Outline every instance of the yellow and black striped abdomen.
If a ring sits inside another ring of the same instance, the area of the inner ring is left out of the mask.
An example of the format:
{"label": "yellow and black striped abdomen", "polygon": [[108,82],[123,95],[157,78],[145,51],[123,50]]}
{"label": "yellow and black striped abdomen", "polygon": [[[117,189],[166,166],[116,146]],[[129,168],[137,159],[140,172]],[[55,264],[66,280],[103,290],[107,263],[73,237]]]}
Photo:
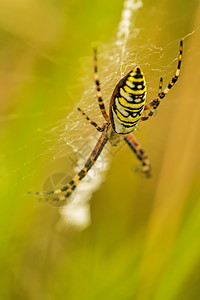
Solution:
{"label": "yellow and black striped abdomen", "polygon": [[126,76],[122,78],[116,86],[110,101],[110,116],[111,124],[115,132],[119,134],[126,134],[132,132],[135,128],[141,117],[144,108],[146,95],[146,86],[145,79],[140,67],[136,67],[126,75]]}

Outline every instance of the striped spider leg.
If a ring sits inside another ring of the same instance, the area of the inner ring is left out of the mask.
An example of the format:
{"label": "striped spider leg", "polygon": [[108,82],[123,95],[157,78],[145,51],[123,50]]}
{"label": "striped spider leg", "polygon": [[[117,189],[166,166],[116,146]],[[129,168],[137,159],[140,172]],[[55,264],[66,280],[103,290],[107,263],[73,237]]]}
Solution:
{"label": "striped spider leg", "polygon": [[[34,192],[36,193],[29,192],[27,193],[32,194],[39,195],[44,197],[46,202],[50,204],[55,207],[60,207],[64,205],[68,202],[68,199],[76,188],[82,179],[86,176],[88,172],[92,167],[101,153],[108,140],[107,132],[108,124],[106,123],[100,128],[97,124],[98,128],[96,128],[96,122],[94,126],[98,131],[101,131],[102,133],[94,148],[94,149],[90,155],[84,166],[72,179],[69,183],[65,185],[60,189],[52,190],[53,191]],[[47,197],[49,195],[56,195],[53,198]]]}
{"label": "striped spider leg", "polygon": [[52,205],[56,207],[59,207],[65,205],[68,201],[68,199],[81,181],[87,174],[88,172],[92,167],[101,153],[108,140],[107,133],[107,129],[108,125],[106,123],[103,130],[103,131],[91,154],[90,155],[84,166],[72,179],[68,184],[59,189],[48,192],[45,192],[39,193],[44,196],[44,194],[48,195],[49,194],[59,195],[58,197],[46,199],[47,202]]}
{"label": "striped spider leg", "polygon": [[[182,59],[182,51],[183,45],[181,40],[178,61],[178,65],[174,76],[168,85],[164,90],[162,88],[163,84],[163,80],[161,77],[159,84],[158,97],[150,102],[146,104],[146,85],[145,78],[141,69],[138,65],[122,78],[117,84],[111,97],[109,108],[109,115],[107,114],[102,97],[97,65],[97,50],[94,48],[94,77],[96,88],[97,97],[100,109],[105,121],[102,127],[98,126],[96,122],[93,121],[78,107],[79,112],[89,121],[91,125],[95,127],[98,132],[102,133],[92,152],[84,166],[72,179],[68,184],[59,189],[46,192],[37,192],[32,194],[45,196],[47,202],[57,207],[61,206],[66,204],[68,199],[81,181],[92,167],[98,158],[107,142],[108,140],[112,146],[116,146],[124,140],[128,144],[142,164],[140,169],[146,177],[149,177],[151,173],[151,168],[149,160],[145,152],[135,137],[132,133],[136,128],[139,121],[143,121],[149,119],[154,113],[161,101],[167,94],[177,81],[180,74],[180,70]],[[143,112],[148,109],[150,110],[147,116],[143,116]],[[54,199],[47,199],[47,195],[53,195]]]}
{"label": "striped spider leg", "polygon": [[97,57],[97,50],[98,49],[94,48],[94,54],[93,58],[94,64],[94,78],[96,86],[97,94],[98,101],[101,112],[105,120],[109,123],[109,117],[106,112],[105,106],[103,101],[102,96],[100,85],[100,83],[98,74]]}
{"label": "striped spider leg", "polygon": [[139,160],[140,160],[142,164],[143,165],[135,170],[141,172],[144,176],[149,177],[151,177],[151,167],[150,162],[147,155],[144,150],[139,143],[135,137],[132,133],[130,133],[126,135],[124,139],[136,155]]}
{"label": "striped spider leg", "polygon": [[183,45],[183,41],[181,39],[180,44],[178,59],[178,63],[177,68],[175,74],[166,88],[162,91],[163,80],[162,77],[160,79],[158,96],[157,98],[151,101],[145,105],[144,110],[150,110],[147,115],[148,116],[142,116],[140,120],[141,121],[145,121],[149,119],[153,115],[155,111],[158,107],[162,99],[166,98],[165,97],[173,86],[174,86],[178,79],[180,74],[180,70],[182,61]]}
{"label": "striped spider leg", "polygon": [[[102,96],[98,74],[97,59],[97,51],[95,47],[94,52],[94,79],[96,87],[97,96],[99,107],[104,118],[106,122],[101,128],[98,124],[90,119],[82,109],[78,107],[78,111],[89,121],[91,125],[95,127],[97,131],[102,132],[102,133],[91,154],[86,162],[84,166],[72,179],[67,185],[65,185],[60,189],[50,191],[36,192],[28,192],[29,194],[33,194],[43,196],[47,202],[53,206],[58,207],[65,205],[67,203],[68,199],[76,188],[82,179],[86,176],[88,172],[94,164],[102,151],[108,140],[107,132],[110,121],[109,122],[109,117],[106,112],[105,106],[103,101]],[[58,195],[57,197],[51,198],[47,198],[48,195]]]}

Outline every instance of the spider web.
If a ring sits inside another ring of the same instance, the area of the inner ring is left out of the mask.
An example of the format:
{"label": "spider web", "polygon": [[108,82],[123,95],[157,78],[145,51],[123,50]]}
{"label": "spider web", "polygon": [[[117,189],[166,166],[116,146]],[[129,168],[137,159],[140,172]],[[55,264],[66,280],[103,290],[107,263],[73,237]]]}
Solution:
{"label": "spider web", "polygon": [[[110,95],[119,79],[125,75],[128,71],[136,65],[140,65],[146,76],[148,87],[148,100],[153,99],[157,94],[158,84],[160,76],[164,74],[164,79],[173,75],[176,65],[178,49],[178,45],[181,38],[186,38],[187,35],[178,37],[170,43],[166,43],[164,48],[155,45],[151,39],[147,40],[140,38],[140,34],[143,29],[142,26],[136,26],[136,21],[144,4],[142,0],[125,0],[123,6],[121,17],[115,38],[109,43],[98,46],[98,62],[100,79],[103,96],[107,110],[109,105]],[[81,169],[92,150],[99,137],[99,135],[78,112],[75,108],[64,120],[60,120],[55,124],[48,124],[46,128],[38,128],[36,143],[45,136],[46,149],[41,153],[36,155],[32,160],[41,160],[42,169],[53,161],[54,165],[59,160],[65,161],[65,170],[69,167],[74,170],[74,173]],[[66,223],[75,226],[80,229],[86,228],[91,223],[90,214],[90,206],[89,201],[94,193],[99,187],[106,177],[106,172],[109,167],[111,160],[124,144],[115,149],[111,149],[108,144],[95,164],[86,177],[80,184],[70,200],[70,202],[61,212]],[[85,77],[77,85],[85,86],[85,90],[80,100],[76,105],[81,107],[88,115],[100,125],[104,122],[100,113],[97,101],[95,101],[95,88],[92,75],[92,56],[86,58],[82,58],[82,66],[85,71]],[[50,190],[53,188],[58,188],[69,181],[73,177],[71,172],[67,173],[62,171],[58,172],[52,171],[51,175],[47,177],[42,186],[42,190]],[[7,175],[11,177],[13,173],[21,172],[24,167],[24,174],[15,185],[24,180],[24,178],[32,177],[34,173],[38,174],[41,170],[27,171],[26,168],[31,161],[25,161],[25,165],[13,170]],[[10,115],[1,119],[1,123],[9,122],[22,117],[18,115]],[[171,60],[167,59],[167,49],[174,46],[177,50]],[[17,152],[22,150],[19,148],[13,151],[11,155],[17,156]],[[38,115],[26,115],[25,118],[36,118]],[[5,154],[1,154],[1,159],[10,158]],[[171,20],[171,22],[177,22],[177,20]],[[26,144],[21,148],[27,148]]]}
{"label": "spider web", "polygon": [[[134,27],[134,21],[136,14],[144,3],[140,0],[126,0],[124,3],[121,18],[115,40],[109,45],[104,45],[98,48],[98,64],[101,71],[101,76],[104,80],[101,80],[101,89],[105,92],[103,97],[108,110],[108,106],[110,94],[110,90],[112,90],[121,77],[125,75],[126,71],[125,64],[127,60],[127,55],[126,48],[132,25],[133,28],[132,35],[136,36],[140,31]],[[68,224],[72,224],[82,229],[88,226],[91,222],[90,215],[90,208],[89,201],[91,198],[94,191],[98,190],[100,185],[105,179],[106,171],[109,167],[111,157],[115,155],[120,149],[120,146],[115,152],[111,151],[110,147],[106,146],[103,152],[87,175],[78,186],[75,192],[72,196],[73,199],[61,212]],[[58,143],[57,153],[56,157],[62,156],[65,151],[63,151],[66,145],[70,146],[77,155],[78,159],[76,163],[75,171],[78,172],[85,162],[87,156],[90,155],[99,136],[97,133],[91,135],[91,129],[87,122],[84,122],[84,128],[82,127],[83,121],[79,121],[79,118],[77,118],[77,112],[74,111],[67,116],[65,125],[61,133]],[[94,96],[96,93],[95,87],[93,82],[91,82],[91,86],[85,90],[78,105],[86,112],[91,115],[92,119],[96,120],[98,124],[102,124],[102,119],[97,102],[94,102]],[[83,136],[83,130],[87,141],[82,144]],[[91,65],[86,59],[85,65]],[[84,80],[91,81],[91,78],[84,78]],[[107,54],[105,60],[104,57],[105,53]],[[76,118],[78,121],[74,122]]]}
{"label": "spider web", "polygon": [[[144,47],[143,41],[141,41],[141,45],[133,43],[141,32],[135,25],[136,17],[143,5],[142,0],[125,0],[124,5],[115,40],[111,43],[106,45],[101,45],[98,49],[98,63],[104,102],[108,111],[108,107],[110,99],[110,91],[113,91],[116,84],[128,71],[136,65],[140,65],[145,71],[145,75],[153,74],[153,80],[148,78],[149,87],[150,100],[157,92],[158,82],[163,70],[166,77],[172,76],[175,69],[173,64],[177,61],[177,56],[168,64],[164,66],[162,64],[164,57],[164,49],[155,45],[149,41],[148,48]],[[123,143],[115,149],[111,149],[108,143],[101,155],[84,180],[82,180],[73,196],[73,199],[61,212],[68,224],[72,224],[82,229],[88,226],[91,222],[89,201],[94,191],[98,190],[100,186],[106,177],[106,172],[110,165],[111,160],[125,144]],[[77,117],[77,113],[75,109],[67,117],[65,121],[64,127],[61,132],[56,153],[56,158],[66,154],[65,147],[69,145],[78,158],[75,170],[77,172],[82,168],[87,158],[93,150],[99,136],[96,132],[91,135],[91,127],[84,119]],[[93,100],[96,92],[93,80],[88,88],[84,92],[78,105],[94,120],[101,125],[102,119],[97,102]],[[90,75],[84,78],[87,82],[91,82],[91,74],[87,71]],[[92,64],[86,58],[84,64],[87,66]],[[82,142],[83,138],[83,131],[86,138],[86,142]],[[179,45],[179,40],[172,42]],[[157,82],[157,86],[155,89],[155,77]],[[70,180],[70,175],[66,177]]]}

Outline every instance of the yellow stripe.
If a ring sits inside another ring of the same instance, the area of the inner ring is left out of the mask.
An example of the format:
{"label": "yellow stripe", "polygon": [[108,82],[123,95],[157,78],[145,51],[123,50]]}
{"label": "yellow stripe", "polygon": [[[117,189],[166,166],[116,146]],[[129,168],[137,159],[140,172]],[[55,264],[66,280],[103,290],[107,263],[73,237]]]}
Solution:
{"label": "yellow stripe", "polygon": [[118,111],[123,114],[123,115],[128,117],[129,113],[129,112],[126,111],[126,108],[125,108],[119,103],[118,98],[115,98],[115,104]]}
{"label": "yellow stripe", "polygon": [[129,103],[127,106],[127,103],[123,97],[118,98],[120,99],[116,98],[115,97],[116,106],[118,106],[119,105],[122,109],[133,110],[135,109],[136,111],[140,109],[141,109],[142,106],[144,106],[145,101],[142,102],[138,104],[133,104]]}
{"label": "yellow stripe", "polygon": [[[119,97],[119,101],[121,104],[122,105],[128,108],[128,107],[132,109],[137,109],[143,105],[144,105],[145,101],[145,100],[138,104],[136,103],[127,103],[127,102],[123,97]],[[141,102],[141,99],[137,99],[140,100]]]}
{"label": "yellow stripe", "polygon": [[144,80],[144,78],[135,78],[131,76],[130,75],[127,79],[131,82],[143,82]]}
{"label": "yellow stripe", "polygon": [[117,110],[116,109],[116,114],[118,118],[122,121],[129,122],[134,122],[140,119],[140,116],[136,117],[138,118],[130,116],[129,117],[125,117]]}
{"label": "yellow stripe", "polygon": [[127,81],[133,82],[134,80],[135,79],[131,76],[127,78],[129,80]]}
{"label": "yellow stripe", "polygon": [[[136,70],[135,72],[135,67],[134,70],[129,74],[132,76],[138,75],[137,74]],[[141,74],[143,77],[143,73],[142,72],[140,68]]]}
{"label": "yellow stripe", "polygon": [[124,89],[125,91],[130,94],[134,94],[135,91],[126,85],[125,84]]}
{"label": "yellow stripe", "polygon": [[124,133],[124,134],[132,132],[135,127],[138,124],[136,123],[135,125],[131,125],[129,124],[130,127],[126,128],[128,127],[124,127],[124,123],[121,121],[119,119],[113,109],[112,107],[113,118],[115,127],[115,131],[118,133]]}
{"label": "yellow stripe", "polygon": [[134,95],[140,95],[144,93],[146,89],[144,88],[140,90],[133,90],[128,87],[129,86],[124,86],[124,90],[128,93],[130,93]]}
{"label": "yellow stripe", "polygon": [[62,190],[61,189],[57,189],[56,191],[55,189],[53,193],[56,194],[62,193]]}
{"label": "yellow stripe", "polygon": [[126,80],[126,86],[127,84],[130,88],[134,88],[135,86],[133,83],[128,80]]}
{"label": "yellow stripe", "polygon": [[167,94],[168,93],[170,89],[167,87],[166,87],[163,92],[165,94]]}
{"label": "yellow stripe", "polygon": [[133,101],[132,97],[127,93],[122,89],[124,88],[120,88],[120,95],[125,98],[125,99],[129,101]]}
{"label": "yellow stripe", "polygon": [[146,102],[146,92],[145,95],[142,97],[139,96],[135,96],[134,102],[138,103],[136,102],[140,103],[141,99],[142,100]]}

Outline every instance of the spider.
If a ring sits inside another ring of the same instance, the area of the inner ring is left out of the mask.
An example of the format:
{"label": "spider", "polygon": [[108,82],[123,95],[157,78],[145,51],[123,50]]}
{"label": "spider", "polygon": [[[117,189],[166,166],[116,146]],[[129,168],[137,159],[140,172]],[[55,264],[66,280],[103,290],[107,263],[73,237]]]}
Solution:
{"label": "spider", "polygon": [[[166,88],[163,91],[163,77],[160,78],[158,94],[157,98],[145,104],[146,100],[146,85],[145,78],[141,69],[138,65],[125,75],[117,84],[111,97],[109,108],[109,114],[107,114],[102,97],[98,73],[97,60],[97,50],[94,48],[94,77],[99,107],[105,121],[102,127],[99,126],[87,116],[85,112],[78,108],[79,112],[89,121],[91,125],[95,127],[97,131],[101,132],[101,135],[83,168],[73,177],[71,181],[60,189],[44,192],[35,192],[34,194],[43,196],[53,194],[53,199],[46,199],[50,204],[57,207],[65,205],[68,199],[81,181],[86,175],[98,158],[107,142],[109,141],[112,146],[117,146],[123,139],[128,144],[137,157],[141,162],[140,170],[148,177],[150,176],[151,168],[149,160],[147,155],[132,132],[135,130],[139,122],[145,121],[152,117],[161,102],[175,84],[179,78],[182,59],[183,45],[183,41],[180,41],[180,45],[178,59],[178,64],[174,75]],[[143,112],[148,110],[148,114],[144,116]]]}

